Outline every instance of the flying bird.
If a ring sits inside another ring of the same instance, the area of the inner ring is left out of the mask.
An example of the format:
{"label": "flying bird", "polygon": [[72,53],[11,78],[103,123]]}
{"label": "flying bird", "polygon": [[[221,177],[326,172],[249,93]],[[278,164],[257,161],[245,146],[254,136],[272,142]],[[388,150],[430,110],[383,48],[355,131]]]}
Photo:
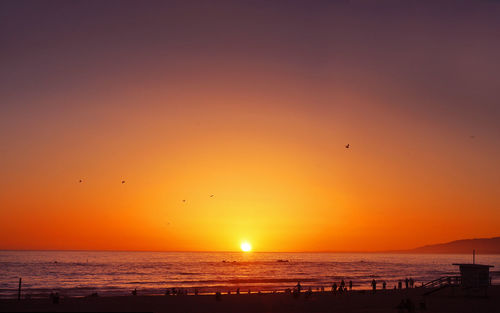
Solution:
{"label": "flying bird", "polygon": [[82,183],[84,181],[81,179],[80,178],[79,183]]}
{"label": "flying bird", "polygon": [[213,193],[212,195],[211,193],[210,197],[214,197]]}
{"label": "flying bird", "polygon": [[187,201],[184,199],[181,201],[185,203]]}
{"label": "flying bird", "polygon": [[348,149],[349,147],[350,149],[350,144],[348,144],[344,147]]}
{"label": "flying bird", "polygon": [[125,182],[125,180],[122,180],[121,183],[124,184]]}

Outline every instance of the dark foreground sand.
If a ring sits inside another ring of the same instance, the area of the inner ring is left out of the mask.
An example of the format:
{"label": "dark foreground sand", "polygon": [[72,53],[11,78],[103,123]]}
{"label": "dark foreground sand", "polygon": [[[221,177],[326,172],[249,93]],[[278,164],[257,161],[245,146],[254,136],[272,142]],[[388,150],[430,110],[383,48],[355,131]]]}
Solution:
{"label": "dark foreground sand", "polygon": [[[130,296],[110,297],[62,298],[59,304],[52,304],[49,299],[13,300],[0,300],[0,311],[100,311],[108,312],[117,311],[178,312],[182,313],[209,312],[350,312],[408,312],[408,310],[399,311],[397,306],[403,299],[410,298],[415,305],[415,312],[467,312],[471,313],[492,312],[500,312],[500,286],[492,286],[488,292],[488,297],[479,296],[473,297],[456,296],[461,293],[456,291],[454,295],[446,289],[424,297],[423,293],[429,290],[415,289],[396,291],[392,290],[373,294],[369,291],[362,292],[356,291],[339,296],[328,293],[314,293],[307,299],[303,293],[297,299],[290,295],[282,294],[261,294],[223,295],[218,302],[214,295],[184,296]],[[420,302],[425,302],[426,310],[420,308]]]}

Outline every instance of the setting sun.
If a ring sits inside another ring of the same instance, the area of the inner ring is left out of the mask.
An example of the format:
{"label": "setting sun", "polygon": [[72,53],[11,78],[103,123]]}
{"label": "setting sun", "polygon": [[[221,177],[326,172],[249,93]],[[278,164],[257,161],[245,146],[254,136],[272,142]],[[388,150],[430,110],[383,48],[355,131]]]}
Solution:
{"label": "setting sun", "polygon": [[241,247],[240,245],[242,251],[247,252],[251,251],[252,249],[251,244],[247,242],[245,242],[241,243]]}

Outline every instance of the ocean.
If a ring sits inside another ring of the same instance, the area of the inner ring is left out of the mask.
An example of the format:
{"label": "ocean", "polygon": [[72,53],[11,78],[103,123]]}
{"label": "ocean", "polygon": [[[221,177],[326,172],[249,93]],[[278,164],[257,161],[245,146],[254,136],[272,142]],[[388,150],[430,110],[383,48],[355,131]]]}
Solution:
{"label": "ocean", "polygon": [[[22,278],[22,295],[34,297],[45,297],[51,292],[58,292],[63,296],[86,296],[96,292],[100,295],[130,295],[132,290],[137,288],[138,294],[149,295],[164,294],[167,288],[187,288],[190,294],[196,288],[202,293],[235,291],[238,287],[243,292],[263,292],[282,291],[287,288],[293,288],[299,280],[304,288],[311,286],[314,290],[323,286],[328,291],[333,282],[339,283],[341,279],[353,281],[353,289],[369,289],[372,278],[379,282],[386,281],[388,288],[393,288],[401,278],[411,277],[416,281],[416,285],[447,275],[458,275],[458,268],[451,263],[469,263],[473,260],[471,255],[348,253],[265,253],[253,252],[249,253],[237,252],[114,252],[92,251],[0,251],[0,298],[12,298],[17,297],[19,278]],[[492,284],[500,284],[500,255],[476,255],[476,263],[495,265],[492,269]]]}

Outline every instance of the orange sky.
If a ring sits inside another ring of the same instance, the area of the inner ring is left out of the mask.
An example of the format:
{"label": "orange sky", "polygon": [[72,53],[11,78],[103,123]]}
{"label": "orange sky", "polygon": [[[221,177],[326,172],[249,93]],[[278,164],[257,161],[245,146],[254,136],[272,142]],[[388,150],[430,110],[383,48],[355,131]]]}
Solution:
{"label": "orange sky", "polygon": [[[296,27],[322,27],[315,38],[288,38],[280,30],[296,23],[293,14],[312,16],[320,13],[290,9],[285,17],[270,9],[275,16],[257,25],[231,17],[228,21],[204,16],[214,29],[203,26],[176,35],[190,39],[158,50],[158,42],[120,28],[121,19],[99,24],[90,30],[85,23],[72,38],[42,18],[42,32],[10,38],[15,46],[8,51],[10,79],[2,78],[5,101],[0,116],[0,249],[211,250],[239,250],[241,241],[250,241],[255,251],[368,251],[406,248],[458,239],[499,235],[500,136],[496,81],[491,80],[499,65],[481,61],[500,52],[498,44],[465,31],[459,39],[447,27],[417,30],[418,19],[404,25],[426,45],[414,44],[403,35],[364,11],[350,13],[364,17],[350,35],[354,42],[338,51],[328,25],[300,25]],[[390,51],[378,56],[380,42],[370,42],[364,35],[372,26],[370,20],[382,31],[381,43],[409,49],[411,53]],[[168,25],[151,11],[128,14],[144,14],[144,33],[152,26],[159,36]],[[241,26],[234,42],[225,31],[216,44],[203,39],[226,28],[214,22]],[[34,43],[48,35],[52,41],[21,54],[15,48]],[[491,24],[471,17],[467,25],[485,29]],[[40,8],[30,8],[31,14],[51,15]],[[26,8],[13,8],[18,17],[23,20]],[[477,45],[464,45],[464,52],[456,47],[464,39]],[[60,23],[75,27],[73,19],[61,19]],[[449,17],[452,24],[462,20],[459,14]],[[198,15],[186,9],[184,19]],[[276,30],[262,37],[261,30]],[[449,68],[461,71],[460,79]],[[106,21],[106,7],[99,16]],[[248,44],[259,49],[248,52]],[[451,40],[442,43],[440,34]]]}

